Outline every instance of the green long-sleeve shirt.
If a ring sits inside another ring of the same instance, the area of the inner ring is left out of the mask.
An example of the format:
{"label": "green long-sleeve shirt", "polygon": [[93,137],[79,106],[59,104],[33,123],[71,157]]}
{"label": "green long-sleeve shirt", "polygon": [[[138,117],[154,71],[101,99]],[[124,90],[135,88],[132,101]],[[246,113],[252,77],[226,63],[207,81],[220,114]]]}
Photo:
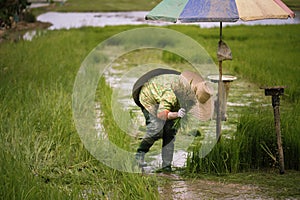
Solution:
{"label": "green long-sleeve shirt", "polygon": [[163,74],[165,75],[160,75],[155,77],[151,79],[146,83],[145,83],[140,92],[139,100],[143,107],[147,110],[152,114],[156,116],[156,114],[165,110],[172,111],[177,111],[179,108],[179,104],[175,94],[173,90],[172,89],[172,84],[179,81],[179,77],[178,75],[170,74]]}

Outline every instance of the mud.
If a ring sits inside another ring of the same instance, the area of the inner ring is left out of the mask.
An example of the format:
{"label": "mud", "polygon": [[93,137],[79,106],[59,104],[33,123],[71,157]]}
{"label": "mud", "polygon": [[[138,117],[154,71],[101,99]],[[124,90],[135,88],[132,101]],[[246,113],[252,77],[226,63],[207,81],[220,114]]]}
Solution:
{"label": "mud", "polygon": [[209,199],[236,200],[245,199],[249,200],[256,199],[269,199],[263,196],[259,187],[251,185],[246,185],[221,182],[207,180],[195,179],[191,180],[187,179],[183,179],[179,176],[174,174],[161,174],[157,176],[159,176],[166,182],[160,186],[159,189],[160,196],[162,200],[175,200],[198,199],[202,199],[204,200]]}

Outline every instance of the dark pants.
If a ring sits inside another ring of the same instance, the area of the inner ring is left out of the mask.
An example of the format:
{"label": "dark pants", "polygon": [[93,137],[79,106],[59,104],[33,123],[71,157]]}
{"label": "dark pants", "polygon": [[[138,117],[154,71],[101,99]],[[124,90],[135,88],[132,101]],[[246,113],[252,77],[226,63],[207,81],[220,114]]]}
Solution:
{"label": "dark pants", "polygon": [[166,121],[159,119],[148,112],[146,109],[142,108],[142,111],[145,117],[147,130],[145,135],[140,145],[137,150],[138,153],[147,153],[150,149],[154,142],[161,138],[162,138],[163,141],[162,146],[162,161],[163,159],[162,167],[169,166],[171,166],[171,163],[173,159],[174,147],[175,136],[177,132],[177,130],[173,127],[174,125],[174,120],[168,120]]}

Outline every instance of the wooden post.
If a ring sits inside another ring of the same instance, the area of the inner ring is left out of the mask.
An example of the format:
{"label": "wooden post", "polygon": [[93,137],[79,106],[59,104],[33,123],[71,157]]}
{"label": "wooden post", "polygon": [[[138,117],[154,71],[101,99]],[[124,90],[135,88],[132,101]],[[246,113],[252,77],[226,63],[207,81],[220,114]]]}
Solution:
{"label": "wooden post", "polygon": [[216,137],[217,141],[219,141],[221,136],[221,103],[222,87],[222,61],[219,61],[219,75],[218,86],[218,90],[217,107],[217,111],[216,128]]}
{"label": "wooden post", "polygon": [[[219,60],[219,73],[218,90],[217,107],[217,111],[216,128],[216,137],[217,141],[219,141],[221,136],[221,104],[221,99],[220,95],[222,94],[222,74],[222,61],[224,60]],[[222,22],[220,22],[220,28],[219,45],[222,40]],[[218,53],[217,54],[218,56]]]}
{"label": "wooden post", "polygon": [[280,114],[279,110],[280,102],[280,94],[281,96],[284,92],[284,90],[285,86],[279,86],[275,87],[261,87],[261,89],[265,89],[265,95],[268,96],[272,96],[272,103],[274,114],[275,127],[277,138],[277,144],[278,148],[279,160],[280,174],[284,174],[285,171],[284,166],[284,155],[283,151],[281,134],[280,123]]}

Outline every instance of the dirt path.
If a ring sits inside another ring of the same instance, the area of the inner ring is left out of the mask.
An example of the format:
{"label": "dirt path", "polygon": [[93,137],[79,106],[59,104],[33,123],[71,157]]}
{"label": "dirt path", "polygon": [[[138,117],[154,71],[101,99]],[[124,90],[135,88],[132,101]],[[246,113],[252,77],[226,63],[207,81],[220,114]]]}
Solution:
{"label": "dirt path", "polygon": [[159,188],[160,195],[162,200],[175,200],[198,199],[228,199],[233,200],[248,199],[272,199],[267,197],[263,197],[260,188],[256,186],[250,185],[246,185],[229,183],[198,179],[191,180],[184,179],[177,175],[173,174],[169,175],[165,174],[158,175],[161,180],[162,184]]}

